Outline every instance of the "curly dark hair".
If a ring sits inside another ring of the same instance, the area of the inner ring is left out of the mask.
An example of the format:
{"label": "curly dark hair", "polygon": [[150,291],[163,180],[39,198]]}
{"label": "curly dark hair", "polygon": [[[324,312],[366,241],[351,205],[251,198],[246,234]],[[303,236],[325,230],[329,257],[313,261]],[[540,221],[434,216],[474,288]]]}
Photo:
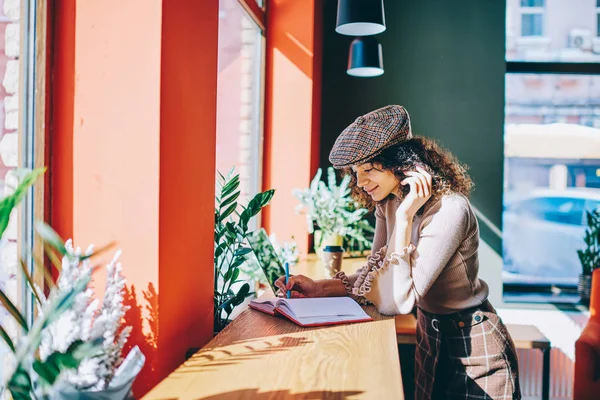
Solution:
{"label": "curly dark hair", "polygon": [[[416,171],[417,164],[431,174],[433,194],[429,201],[419,210],[418,214],[422,214],[435,198],[443,194],[460,193],[468,197],[474,185],[467,172],[467,167],[448,151],[429,138],[418,136],[388,148],[379,155],[365,162],[371,163],[379,169],[391,171],[401,182],[407,176],[401,171]],[[376,202],[362,189],[357,184],[357,178],[351,167],[343,168],[344,175],[351,175],[350,186],[352,190],[352,197],[361,205],[371,210],[375,208]],[[410,189],[408,185],[403,187],[400,199],[407,195]]]}

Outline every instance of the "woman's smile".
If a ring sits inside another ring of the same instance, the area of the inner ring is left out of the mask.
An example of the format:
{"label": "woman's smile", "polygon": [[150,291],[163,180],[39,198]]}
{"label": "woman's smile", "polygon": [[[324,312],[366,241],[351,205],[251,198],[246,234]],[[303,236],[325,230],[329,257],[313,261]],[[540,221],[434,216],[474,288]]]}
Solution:
{"label": "woman's smile", "polygon": [[375,186],[375,187],[369,190],[370,189],[365,189],[369,195],[373,195],[373,194],[379,186]]}

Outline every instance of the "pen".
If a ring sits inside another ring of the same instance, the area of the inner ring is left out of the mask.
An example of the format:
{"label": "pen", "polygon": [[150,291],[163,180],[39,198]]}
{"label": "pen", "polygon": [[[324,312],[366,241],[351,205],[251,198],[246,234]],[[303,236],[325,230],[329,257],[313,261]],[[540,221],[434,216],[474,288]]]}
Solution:
{"label": "pen", "polygon": [[[285,262],[285,274],[286,280],[285,278],[286,286],[287,286],[289,279],[289,263],[287,262]],[[291,292],[288,288],[286,296],[288,298],[292,297],[291,296]]]}

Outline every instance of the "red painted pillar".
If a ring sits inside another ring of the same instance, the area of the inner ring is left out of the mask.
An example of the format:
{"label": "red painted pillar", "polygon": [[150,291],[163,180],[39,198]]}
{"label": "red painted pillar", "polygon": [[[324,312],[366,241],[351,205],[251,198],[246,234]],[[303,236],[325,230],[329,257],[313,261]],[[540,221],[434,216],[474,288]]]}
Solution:
{"label": "red painted pillar", "polygon": [[[79,246],[100,245],[116,240],[123,251],[122,262],[128,283],[136,287],[127,300],[134,308],[127,314],[127,322],[135,327],[131,343],[139,345],[148,357],[147,365],[135,385],[137,397],[142,395],[182,362],[187,348],[203,346],[212,337],[213,227],[215,156],[218,12],[218,0],[130,0],[126,2],[116,0],[54,1],[52,39],[54,56],[49,75],[52,100],[50,124],[51,223],[63,237],[72,237]],[[105,278],[99,273],[95,284],[101,288]]]}

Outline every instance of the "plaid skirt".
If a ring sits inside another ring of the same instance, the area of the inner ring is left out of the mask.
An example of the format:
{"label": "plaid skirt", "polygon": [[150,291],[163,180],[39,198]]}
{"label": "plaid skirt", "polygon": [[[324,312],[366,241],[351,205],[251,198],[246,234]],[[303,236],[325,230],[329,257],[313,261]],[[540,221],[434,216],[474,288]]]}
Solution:
{"label": "plaid skirt", "polygon": [[506,400],[521,399],[518,375],[518,366],[515,346],[505,326],[490,303],[486,301],[480,306],[447,315],[436,315],[418,309],[417,341],[415,363],[415,400],[446,399],[501,399]]}

